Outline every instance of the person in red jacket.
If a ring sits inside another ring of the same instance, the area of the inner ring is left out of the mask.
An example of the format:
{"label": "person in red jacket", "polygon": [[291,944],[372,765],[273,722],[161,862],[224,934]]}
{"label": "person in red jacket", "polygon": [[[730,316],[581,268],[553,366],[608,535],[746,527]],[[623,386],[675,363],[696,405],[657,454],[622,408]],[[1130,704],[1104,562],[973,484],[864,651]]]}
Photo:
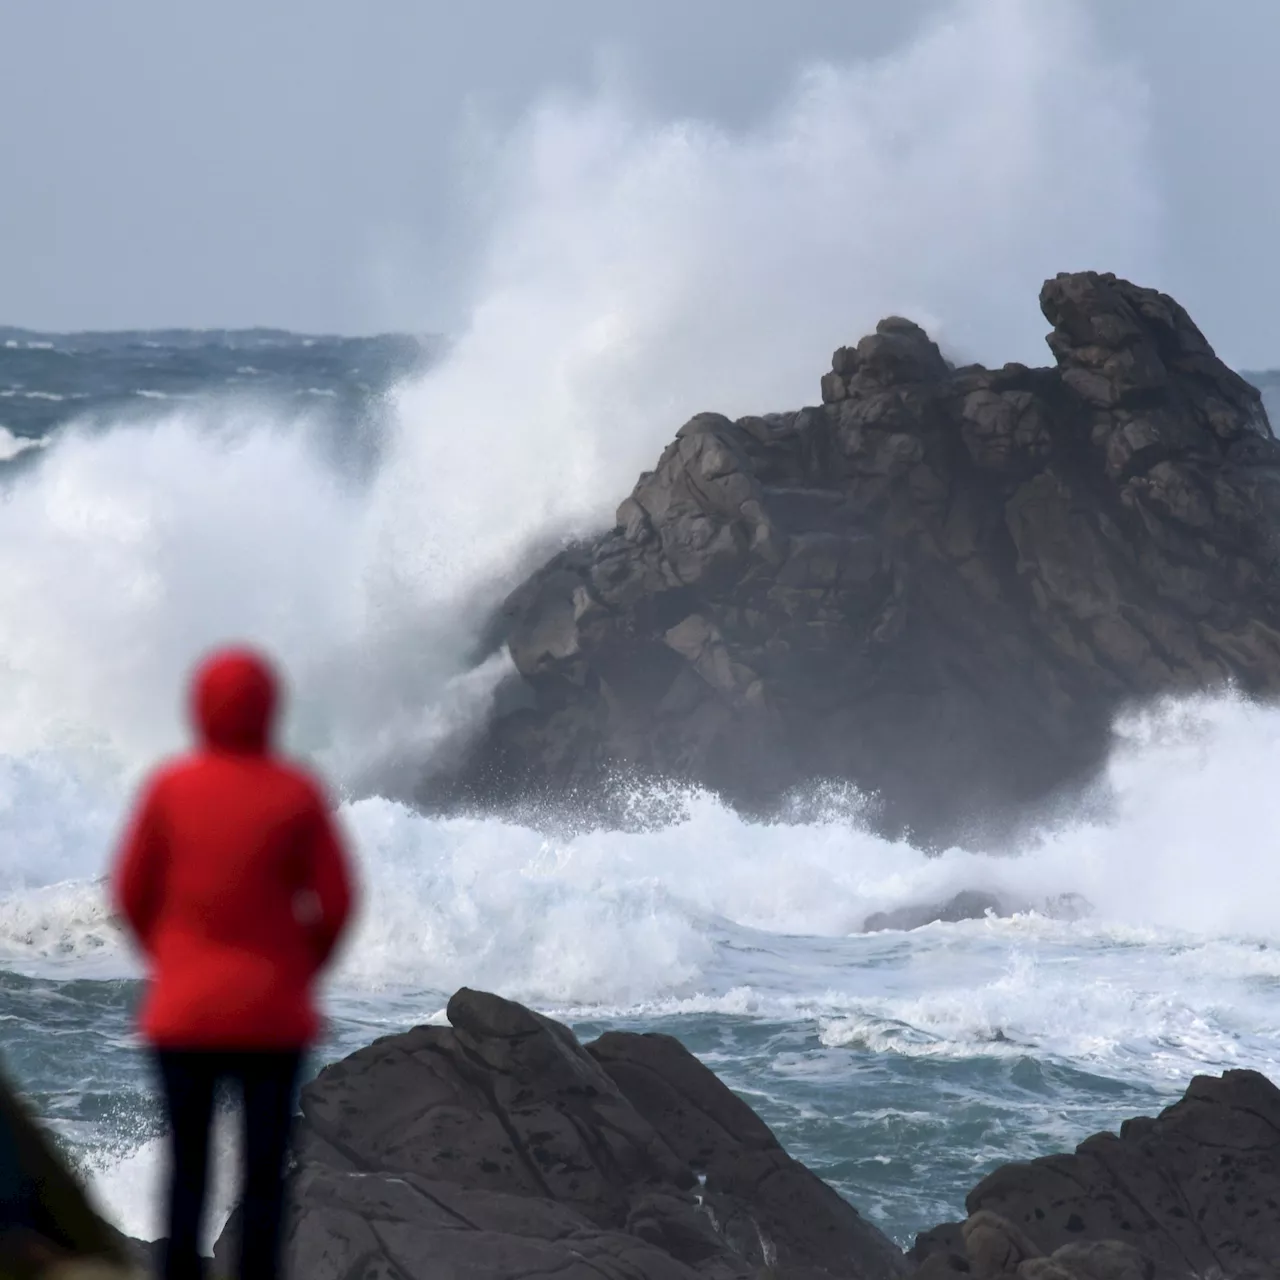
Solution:
{"label": "person in red jacket", "polygon": [[245,1123],[240,1272],[242,1280],[273,1280],[279,1267],[282,1176],[300,1062],[320,1028],[312,984],[333,953],[351,911],[353,894],[348,859],[321,788],[308,774],[274,754],[272,740],[279,686],[268,661],[251,650],[233,649],[214,654],[195,674],[191,709],[202,742],[195,752],[161,766],[142,789],[116,861],[111,883],[115,902],[149,960],[150,978],[140,1020],[143,1034],[155,1049],[172,1131],[165,1276],[170,1280],[191,1280],[200,1275],[199,1246],[215,1088],[228,1079],[241,1090]]}

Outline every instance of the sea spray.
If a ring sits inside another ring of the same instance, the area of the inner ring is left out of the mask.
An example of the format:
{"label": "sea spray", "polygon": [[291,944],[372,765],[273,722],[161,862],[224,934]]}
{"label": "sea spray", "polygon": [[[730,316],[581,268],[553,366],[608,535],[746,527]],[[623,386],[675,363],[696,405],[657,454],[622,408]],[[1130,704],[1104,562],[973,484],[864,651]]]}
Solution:
{"label": "sea spray", "polygon": [[[1241,1062],[1279,1071],[1268,758],[1280,720],[1234,700],[1184,703],[1198,738],[1155,716],[1114,760],[1105,817],[1064,815],[1011,857],[949,851],[935,856],[867,834],[845,810],[808,809],[802,822],[750,825],[706,795],[684,796],[666,829],[553,837],[491,818],[426,818],[398,801],[441,744],[484,716],[503,658],[476,652],[493,604],[562,539],[598,527],[693,411],[762,412],[812,402],[829,352],[895,311],[925,322],[956,359],[1042,361],[1043,323],[1030,304],[1043,277],[1091,265],[1156,280],[1158,225],[1146,167],[1142,83],[1098,54],[1078,6],[1029,0],[963,0],[892,57],[867,65],[806,70],[765,117],[744,131],[650,116],[610,89],[539,102],[494,155],[491,213],[467,316],[434,368],[390,394],[365,466],[342,466],[320,414],[259,399],[135,400],[148,411],[72,422],[8,470],[0,513],[0,1002],[7,1052],[38,1108],[78,1150],[125,1228],[150,1235],[160,1148],[151,1079],[129,1029],[141,964],[110,916],[101,882],[127,798],[157,754],[183,744],[181,681],[199,652],[230,637],[268,645],[291,674],[288,747],[324,764],[361,861],[365,908],[328,990],[330,1057],[394,1028],[437,1018],[455,985],[487,986],[567,1016],[586,1034],[609,1025],[674,1031],[756,1104],[786,1143],[898,1236],[955,1213],[964,1190],[997,1159],[1040,1154],[1172,1096],[1194,1069]],[[870,913],[941,900],[970,887],[1040,910],[902,933],[862,934]],[[1051,917],[1061,894],[1082,893],[1093,912],[1074,922]]]}
{"label": "sea spray", "polygon": [[464,321],[432,369],[390,393],[372,475],[335,469],[319,423],[295,408],[284,418],[251,401],[189,402],[165,415],[62,432],[12,483],[0,510],[0,662],[8,676],[0,718],[0,753],[49,747],[110,753],[130,775],[183,736],[175,697],[185,670],[206,647],[236,636],[270,645],[295,681],[294,743],[364,792],[403,790],[369,774],[371,747],[397,776],[430,756],[432,704],[476,659],[475,643],[495,602],[556,540],[605,525],[637,477],[693,411],[760,412],[812,402],[829,352],[895,311],[917,316],[960,358],[1042,360],[1043,323],[1031,304],[1042,279],[1064,268],[1096,265],[1150,279],[1157,235],[1144,151],[1143,85],[1124,67],[1102,58],[1076,5],[1019,0],[958,0],[900,51],[875,63],[806,69],[752,128],[730,133],[707,121],[655,119],[606,86],[589,96],[553,96],[535,105],[493,155],[486,238]]}

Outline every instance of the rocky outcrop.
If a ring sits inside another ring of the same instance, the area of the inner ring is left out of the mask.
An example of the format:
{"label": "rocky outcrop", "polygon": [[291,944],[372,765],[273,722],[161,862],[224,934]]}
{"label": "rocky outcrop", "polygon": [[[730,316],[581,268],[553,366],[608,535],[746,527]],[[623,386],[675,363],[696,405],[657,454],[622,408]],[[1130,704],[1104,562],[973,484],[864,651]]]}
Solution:
{"label": "rocky outcrop", "polygon": [[[317,1280],[375,1277],[416,1280],[456,1274],[501,1280],[553,1274],[572,1280],[745,1280],[767,1270],[782,1280],[888,1280],[911,1269],[898,1248],[812,1173],[787,1156],[763,1122],[676,1041],[664,1036],[609,1034],[584,1049],[567,1028],[496,996],[463,990],[447,1006],[451,1027],[425,1027],[380,1041],[327,1069],[303,1091],[287,1248],[291,1274]],[[215,1248],[215,1258],[230,1263],[235,1218]]]}
{"label": "rocky outcrop", "polygon": [[1223,364],[1173,299],[1108,275],[1082,273],[1049,280],[1040,295],[1056,367],[952,368],[917,325],[895,317],[835,356],[817,407],[732,421],[710,412],[692,418],[618,509],[616,528],[558,554],[507,600],[498,623],[524,685],[463,763],[423,784],[424,803],[597,805],[616,778],[668,778],[713,789],[749,812],[769,811],[816,779],[849,782],[879,798],[875,816],[883,828],[954,838],[994,814],[1010,815],[1092,775],[1107,751],[1114,714],[1131,700],[1233,683],[1251,695],[1280,689],[1280,582],[1275,518],[1280,512],[1280,454],[1257,391]]}
{"label": "rocky outcrop", "polygon": [[125,1280],[136,1261],[125,1238],[100,1217],[89,1202],[82,1187],[4,1079],[0,1077],[0,1276],[21,1280],[52,1275],[93,1277],[97,1280]]}
{"label": "rocky outcrop", "polygon": [[[326,1070],[303,1091],[286,1235],[289,1273],[313,1280],[415,1280],[463,1274],[482,1280],[512,1280],[555,1273],[584,1280],[787,1280],[885,1280],[966,1275],[979,1280],[1240,1280],[1280,1276],[1280,1090],[1259,1074],[1242,1070],[1194,1080],[1183,1099],[1154,1119],[1140,1118],[1084,1141],[1073,1154],[999,1167],[966,1198],[967,1219],[922,1232],[907,1255],[784,1149],[759,1117],[671,1036],[610,1033],[583,1047],[566,1027],[493,995],[463,989],[447,1007],[451,1026],[429,1026],[379,1041]],[[235,1215],[214,1250],[224,1270],[233,1262]]]}
{"label": "rocky outcrop", "polygon": [[943,902],[911,903],[888,911],[872,913],[863,923],[863,932],[874,932],[886,930],[911,931],[938,922],[952,923],[994,917],[1005,917],[1032,911],[1052,919],[1076,920],[1092,914],[1092,906],[1082,895],[1070,892],[1030,901],[978,889],[965,889]]}
{"label": "rocky outcrop", "polygon": [[1131,1119],[1116,1133],[1095,1134],[1071,1154],[1001,1167],[981,1182],[966,1199],[967,1222],[940,1227],[919,1237],[912,1255],[922,1278],[960,1274],[1024,1280],[1064,1280],[1071,1276],[1120,1280],[1184,1280],[1188,1277],[1274,1277],[1280,1274],[1280,1091],[1266,1078],[1252,1071],[1228,1071],[1221,1077],[1196,1077],[1183,1099],[1156,1118]]}
{"label": "rocky outcrop", "polygon": [[989,915],[998,917],[1011,915],[1015,909],[1009,901],[999,895],[981,890],[964,890],[942,903],[911,904],[888,911],[874,913],[866,918],[863,925],[864,932],[888,930],[912,930],[937,922],[951,923],[984,918]]}

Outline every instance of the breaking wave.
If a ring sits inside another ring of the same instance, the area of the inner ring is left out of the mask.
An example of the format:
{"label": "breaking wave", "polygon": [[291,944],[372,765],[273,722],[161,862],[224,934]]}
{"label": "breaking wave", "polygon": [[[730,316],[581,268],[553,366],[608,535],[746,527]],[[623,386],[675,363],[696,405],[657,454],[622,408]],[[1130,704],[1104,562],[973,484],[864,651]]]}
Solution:
{"label": "breaking wave", "polygon": [[[1033,1073],[1048,1063],[1156,1085],[1237,1061],[1279,1072],[1280,908],[1280,801],[1272,784],[1280,713],[1229,698],[1168,702],[1123,723],[1101,803],[1046,824],[1013,853],[925,852],[871,835],[839,805],[799,823],[750,824],[701,793],[681,798],[681,817],[663,830],[550,837],[491,818],[427,819],[399,802],[441,743],[484,718],[506,665],[474,652],[481,621],[505,589],[557,539],[600,526],[683,420],[695,411],[761,412],[813,401],[826,354],[893,312],[917,317],[960,359],[1041,361],[1040,282],[1057,271],[1100,266],[1158,284],[1158,219],[1147,173],[1142,83],[1098,54],[1078,6],[1053,0],[959,0],[892,57],[852,67],[814,67],[797,78],[767,117],[743,132],[653,117],[611,88],[542,101],[489,155],[485,244],[465,322],[435,367],[390,392],[369,466],[341,466],[320,417],[252,400],[156,402],[147,418],[68,423],[2,474],[0,539],[0,970],[72,977],[136,974],[136,961],[109,915],[100,879],[138,772],[183,741],[177,693],[194,658],[226,637],[258,641],[278,654],[292,677],[289,743],[333,778],[365,881],[362,918],[330,985],[335,1020],[356,1035],[436,1016],[460,984],[493,988],[583,1023],[715,1019],[709,1057],[734,1078],[732,1031],[743,1021],[786,1024],[789,1050],[768,1056],[774,1084],[866,1048],[905,1060],[1001,1060]],[[151,1235],[157,1139],[127,1128],[87,1159],[102,1196],[129,1230]],[[1012,915],[867,934],[871,914],[942,903],[964,889],[994,895]],[[17,439],[0,434],[0,462],[17,452]]]}
{"label": "breaking wave", "polygon": [[[1280,976],[1280,952],[1269,947],[1280,931],[1280,865],[1272,855],[1269,835],[1280,829],[1280,801],[1268,781],[1280,744],[1280,712],[1229,698],[1169,702],[1125,723],[1106,784],[1111,796],[1106,818],[1067,819],[1029,840],[1016,856],[952,850],[937,856],[870,834],[840,810],[802,824],[752,824],[701,793],[684,796],[682,817],[664,829],[640,833],[598,831],[556,838],[492,818],[427,818],[396,802],[371,797],[345,805],[341,816],[361,857],[365,914],[334,980],[339,994],[422,992],[426,1003],[462,984],[482,985],[556,1008],[635,1008],[663,1000],[718,999],[743,986],[788,999],[819,1000],[844,962],[870,948],[927,948],[927,936],[973,933],[1044,946],[1200,946],[1224,938],[1253,977]],[[58,799],[59,824],[23,826],[31,811],[14,791],[1,797],[0,824],[11,857],[0,902],[0,955],[16,966],[130,964],[105,907],[97,875],[107,838],[109,806],[67,790],[64,778],[44,788]],[[966,888],[991,894],[1009,905],[1009,919],[863,934],[868,915],[905,906],[940,903]],[[28,776],[28,795],[42,790],[37,772]]]}
{"label": "breaking wave", "polygon": [[442,739],[485,713],[501,664],[469,676],[480,619],[535,555],[563,535],[600,525],[684,419],[696,410],[761,411],[812,401],[826,354],[891,312],[910,312],[965,357],[1040,359],[1043,324],[1034,307],[1041,279],[1061,269],[1096,264],[1152,278],[1155,217],[1145,169],[1142,84],[1100,56],[1075,6],[1016,0],[960,0],[904,49],[876,63],[806,70],[758,125],[733,134],[702,121],[655,119],[606,85],[590,96],[546,98],[488,155],[487,235],[464,325],[434,368],[390,393],[388,432],[371,475],[336,469],[314,420],[247,402],[187,403],[147,419],[66,429],[10,481],[0,512],[0,665],[6,673],[0,755],[73,751],[131,780],[145,761],[182,740],[174,693],[198,652],[229,634],[262,642],[280,654],[297,687],[292,739],[353,793],[399,794]]}

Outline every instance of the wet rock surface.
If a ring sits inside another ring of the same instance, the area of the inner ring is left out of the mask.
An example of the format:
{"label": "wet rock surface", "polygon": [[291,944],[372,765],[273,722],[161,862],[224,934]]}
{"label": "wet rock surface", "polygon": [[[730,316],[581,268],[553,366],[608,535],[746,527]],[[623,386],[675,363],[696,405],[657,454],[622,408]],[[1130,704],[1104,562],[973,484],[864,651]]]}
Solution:
{"label": "wet rock surface", "polygon": [[494,627],[509,648],[524,686],[466,757],[423,782],[422,803],[594,808],[603,820],[622,820],[600,798],[618,778],[672,779],[713,789],[746,812],[773,812],[818,779],[852,784],[877,798],[872,816],[882,829],[942,841],[986,831],[1090,778],[1110,748],[1113,717],[1133,700],[1233,683],[1251,695],[1280,690],[1280,581],[1275,519],[1280,512],[1280,452],[1256,389],[1225,366],[1181,307],[1169,297],[1110,276],[1084,272],[1048,280],[1040,297],[1056,367],[952,368],[926,334],[910,321],[891,317],[858,344],[836,351],[817,407],[732,421],[712,412],[693,417],[618,509],[615,528],[557,555],[510,596]]}

